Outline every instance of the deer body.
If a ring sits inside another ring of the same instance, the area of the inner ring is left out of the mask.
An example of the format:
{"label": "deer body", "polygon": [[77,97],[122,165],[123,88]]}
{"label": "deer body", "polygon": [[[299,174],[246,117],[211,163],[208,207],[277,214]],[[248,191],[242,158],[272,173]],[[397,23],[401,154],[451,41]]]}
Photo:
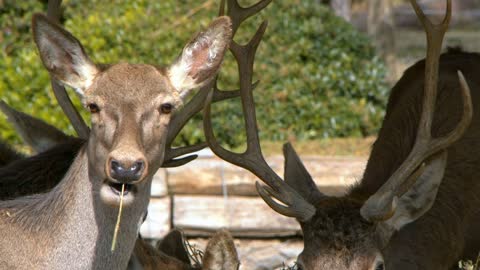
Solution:
{"label": "deer body", "polygon": [[142,199],[136,200],[132,207],[126,209],[118,240],[120,244],[114,252],[110,251],[113,232],[116,219],[115,207],[103,206],[95,192],[98,188],[98,181],[92,181],[88,174],[88,167],[85,149],[82,149],[64,178],[52,191],[42,194],[34,195],[0,203],[0,230],[5,233],[0,241],[2,255],[0,259],[4,264],[13,266],[18,269],[124,269],[129,259],[125,254],[131,254],[143,216],[148,203],[148,194],[140,194]]}
{"label": "deer body", "polygon": [[14,150],[8,145],[2,142],[0,142],[0,166],[3,166],[10,163],[23,157],[22,155],[18,153]]}
{"label": "deer body", "polygon": [[[384,120],[377,139],[374,144],[362,179],[342,198],[326,198],[313,191],[308,199],[318,209],[316,214],[309,222],[301,223],[305,237],[305,248],[301,258],[305,269],[320,269],[327,265],[333,269],[361,269],[362,265],[369,265],[361,257],[373,259],[377,256],[382,256],[385,264],[384,269],[392,270],[411,269],[426,269],[437,270],[457,269],[457,262],[462,259],[475,259],[480,249],[480,190],[479,173],[477,169],[480,165],[480,115],[475,110],[470,126],[459,140],[449,146],[446,164],[434,202],[429,210],[416,220],[388,234],[393,233],[387,243],[382,243],[382,225],[372,224],[361,216],[360,210],[367,199],[378,191],[405,160],[409,154],[415,141],[422,107],[425,61],[423,60],[410,67],[391,91]],[[480,81],[475,73],[480,67],[480,54],[453,51],[443,54],[440,59],[437,101],[431,130],[433,137],[442,137],[455,128],[462,117],[463,102],[460,97],[460,86],[457,75],[457,70],[461,70],[469,80],[473,108],[480,108]],[[432,177],[435,171],[428,171],[417,181],[420,182]],[[412,192],[412,197],[426,195],[427,190],[422,190],[420,185],[417,192]],[[333,259],[343,250],[343,258]],[[415,212],[415,205],[411,205],[411,210]],[[375,247],[384,247],[375,251]],[[375,255],[380,251],[382,255]]]}
{"label": "deer body", "polygon": [[[470,126],[460,140],[452,144],[448,149],[447,165],[433,207],[420,218],[394,234],[386,251],[386,269],[447,269],[455,266],[459,259],[474,259],[480,250],[480,180],[480,171],[480,139],[480,114],[475,109]],[[400,80],[392,90],[384,122],[372,150],[363,178],[358,186],[351,191],[348,197],[364,199],[374,193],[405,159],[414,143],[421,110],[422,90],[424,79],[425,62],[421,61],[408,69]],[[474,109],[480,108],[480,81],[477,72],[480,67],[480,55],[475,53],[451,52],[442,55],[440,63],[437,103],[431,134],[435,137],[443,136],[455,127],[461,117],[463,104],[458,94],[460,86],[455,72],[460,69],[465,75],[470,85],[473,105]]]}
{"label": "deer body", "polygon": [[44,193],[49,191],[59,183],[62,179],[85,142],[80,139],[73,139],[72,141],[59,143],[48,150],[30,157],[19,157],[0,168],[0,201],[5,200],[10,200],[19,197],[40,193]]}

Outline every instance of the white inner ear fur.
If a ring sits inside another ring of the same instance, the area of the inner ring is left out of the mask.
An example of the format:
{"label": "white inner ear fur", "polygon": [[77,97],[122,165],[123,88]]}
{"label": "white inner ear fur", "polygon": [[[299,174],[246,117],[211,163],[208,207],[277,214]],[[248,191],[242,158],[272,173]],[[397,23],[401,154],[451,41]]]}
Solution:
{"label": "white inner ear fur", "polygon": [[389,219],[384,224],[398,231],[407,224],[414,221],[419,218],[431,208],[434,202],[445,171],[447,156],[446,151],[427,164],[423,173],[411,188],[403,196],[398,199],[395,214]]}
{"label": "white inner ear fur", "polygon": [[[226,41],[222,39],[223,35],[222,27],[213,27],[202,33],[191,43],[184,48],[181,57],[168,69],[168,75],[173,86],[179,93],[182,98],[186,96],[190,90],[201,86],[207,81],[199,81],[196,77],[199,72],[212,68],[216,68],[214,64],[218,61],[218,57],[224,57],[219,55],[226,45],[225,44]],[[207,58],[202,60],[200,51],[206,48],[207,52]],[[199,53],[201,57],[197,57]]]}
{"label": "white inner ear fur", "polygon": [[[74,88],[79,95],[83,96],[85,90],[91,86],[98,71],[97,67],[93,64],[83,50],[81,45],[75,40],[64,34],[60,30],[40,20],[37,24],[37,35],[36,42],[45,65],[50,72],[60,81],[65,84]],[[70,68],[75,72],[69,72]]]}
{"label": "white inner ear fur", "polygon": [[93,83],[93,81],[98,72],[97,68],[95,66],[87,65],[80,65],[78,68],[76,67],[77,72],[79,73],[81,77],[79,79],[79,84],[75,86],[71,85],[80,96],[83,97],[86,89],[88,89]]}

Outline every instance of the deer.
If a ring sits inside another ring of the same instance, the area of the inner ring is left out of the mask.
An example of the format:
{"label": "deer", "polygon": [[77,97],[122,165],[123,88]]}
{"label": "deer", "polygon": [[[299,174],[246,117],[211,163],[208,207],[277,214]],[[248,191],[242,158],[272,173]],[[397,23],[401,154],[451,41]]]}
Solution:
{"label": "deer", "polygon": [[0,141],[0,166],[3,166],[8,164],[16,160],[23,158],[23,154],[19,153],[6,143]]}
{"label": "deer", "polygon": [[[363,177],[342,196],[338,197],[327,196],[318,188],[291,144],[284,144],[283,151],[285,159],[283,179],[273,171],[263,156],[259,142],[254,100],[251,86],[255,53],[265,29],[266,22],[262,24],[253,38],[245,46],[233,42],[229,49],[237,60],[240,79],[241,99],[247,139],[246,151],[235,153],[223,148],[215,137],[211,121],[211,107],[208,97],[204,112],[204,130],[208,145],[218,157],[253,173],[265,184],[256,183],[257,192],[272,209],[282,215],[295,218],[300,224],[304,241],[304,248],[297,258],[295,269],[378,270],[389,269],[425,269],[438,270],[455,268],[459,259],[474,259],[480,249],[480,176],[477,169],[480,165],[479,131],[480,115],[473,113],[473,106],[480,106],[480,83],[476,74],[480,61],[479,54],[452,52],[441,55],[442,41],[451,17],[451,1],[447,0],[446,14],[442,22],[436,24],[429,20],[415,1],[410,2],[426,32],[427,40],[426,58],[407,69],[402,77],[392,89],[383,122],[377,138],[373,145]],[[227,15],[235,13],[239,6],[236,1],[230,0]],[[232,16],[233,32],[242,20]],[[468,85],[463,73],[470,79]],[[474,91],[470,92],[469,83]]]}
{"label": "deer", "polygon": [[[132,64],[124,63],[105,65],[94,64],[79,41],[69,32],[42,14],[38,13],[33,16],[32,25],[34,39],[44,66],[55,80],[75,89],[80,96],[85,107],[90,111],[92,126],[85,143],[79,150],[71,165],[59,183],[48,192],[0,201],[0,230],[5,233],[0,242],[0,264],[17,269],[125,269],[135,244],[139,227],[147,208],[152,177],[161,165],[168,161],[175,165],[191,160],[173,159],[181,153],[187,153],[198,146],[177,149],[173,149],[166,143],[181,127],[181,120],[174,121],[174,112],[179,111],[187,96],[192,90],[207,86],[217,73],[232,36],[230,19],[225,16],[215,19],[207,29],[196,36],[185,46],[180,56],[169,67],[161,67],[145,64]],[[113,253],[110,247],[118,209],[120,201],[123,196],[123,216],[116,249]],[[181,117],[187,118],[202,105],[187,108]],[[175,124],[171,129],[171,121]]]}
{"label": "deer", "polygon": [[67,135],[62,131],[40,119],[34,117],[14,109],[4,102],[0,100],[0,109],[4,114],[9,122],[26,145],[31,147],[36,154],[29,156],[18,152],[14,150],[6,143],[0,141],[0,156],[10,157],[7,159],[4,158],[0,164],[0,201],[13,199],[18,197],[48,192],[52,189],[60,182],[72,163],[81,148],[85,144],[85,140],[72,136]]}
{"label": "deer", "polygon": [[[60,181],[72,162],[77,152],[83,144],[84,140],[67,135],[60,130],[42,120],[14,109],[0,100],[0,110],[7,116],[7,120],[13,125],[24,142],[40,154],[29,157],[25,157],[12,150],[8,145],[4,144],[8,152],[12,152],[20,157],[12,159],[13,165],[8,166],[1,164],[0,171],[0,200],[12,199],[17,197],[39,193],[48,192]],[[128,263],[127,270],[137,270],[141,269],[150,270],[160,269],[173,270],[198,269],[209,270],[236,270],[239,266],[239,261],[233,239],[229,232],[225,230],[220,230],[209,240],[203,256],[204,260],[191,263],[191,256],[186,248],[183,233],[175,228],[167,234],[155,247],[140,237],[137,238],[133,252]],[[5,151],[0,147],[0,155],[4,155]],[[52,166],[45,165],[48,160]]]}
{"label": "deer", "polygon": [[172,230],[162,241],[157,244],[156,248],[140,239],[136,244],[133,259],[128,269],[134,270],[138,269],[153,270],[188,270],[238,270],[240,264],[238,258],[233,239],[229,232],[225,230],[220,230],[214,234],[208,242],[206,249],[202,256],[202,263],[195,263],[192,265],[190,261],[190,255],[185,245],[181,232],[177,230]]}

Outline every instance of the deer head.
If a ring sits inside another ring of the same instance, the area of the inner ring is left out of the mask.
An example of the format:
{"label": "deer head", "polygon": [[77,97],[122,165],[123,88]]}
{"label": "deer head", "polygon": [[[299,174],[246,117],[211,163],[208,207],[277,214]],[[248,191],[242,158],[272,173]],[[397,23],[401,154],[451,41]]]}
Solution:
{"label": "deer head", "polygon": [[203,262],[196,262],[192,265],[190,258],[191,256],[186,246],[186,243],[181,232],[177,230],[173,230],[160,241],[155,248],[141,239],[137,240],[136,246],[128,270],[140,269],[177,270],[195,269],[212,270],[237,270],[240,265],[232,236],[225,230],[221,230],[215,233],[209,241],[203,255]]}
{"label": "deer head", "polygon": [[75,37],[43,15],[37,13],[33,18],[33,26],[34,38],[44,65],[53,77],[64,84],[73,87],[81,97],[84,105],[91,113],[92,129],[90,133],[87,152],[89,163],[89,175],[103,185],[100,192],[103,202],[117,205],[120,186],[125,184],[126,190],[125,202],[127,206],[138,191],[156,171],[163,162],[168,128],[173,113],[180,108],[189,92],[206,84],[214,77],[218,70],[231,37],[231,25],[229,17],[221,17],[215,20],[206,31],[201,33],[185,46],[182,53],[173,64],[165,68],[160,68],[152,65],[123,63],[111,65],[95,65],[87,55],[84,48]]}
{"label": "deer head", "polygon": [[[427,32],[427,50],[423,105],[416,139],[410,154],[377,192],[366,197],[347,196],[339,198],[326,196],[319,190],[290,144],[284,145],[285,165],[285,182],[268,166],[262,154],[259,142],[251,84],[255,52],[264,29],[262,26],[249,44],[241,46],[233,42],[230,49],[238,61],[242,101],[247,137],[247,150],[239,154],[230,152],[220,146],[216,140],[212,129],[210,109],[208,103],[204,111],[204,128],[208,144],[215,154],[227,161],[247,169],[253,173],[267,185],[256,185],[260,195],[269,206],[280,214],[296,218],[301,226],[304,237],[304,249],[297,259],[297,269],[376,270],[384,269],[384,261],[382,251],[386,248],[393,233],[424,215],[433,205],[446,165],[447,148],[463,135],[472,117],[472,106],[469,88],[462,74],[458,73],[464,107],[463,116],[454,130],[442,137],[432,138],[431,131],[437,89],[438,69],[442,40],[451,16],[451,0],[447,1],[447,14],[441,24],[435,25],[427,19],[415,1],[411,0],[412,4]],[[229,0],[229,14],[233,19],[233,26],[239,25],[241,21],[238,17],[230,14],[236,12],[241,14],[238,3]]]}

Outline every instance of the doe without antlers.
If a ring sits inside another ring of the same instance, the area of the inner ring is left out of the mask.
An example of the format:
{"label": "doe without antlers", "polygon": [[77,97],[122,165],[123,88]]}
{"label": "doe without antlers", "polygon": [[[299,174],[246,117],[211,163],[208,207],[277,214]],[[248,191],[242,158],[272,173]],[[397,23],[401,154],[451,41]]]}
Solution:
{"label": "doe without antlers", "polygon": [[[182,107],[188,93],[195,89],[207,86],[217,73],[231,39],[231,20],[227,17],[219,17],[204,31],[195,36],[184,48],[182,53],[169,67],[161,67],[145,64],[119,64],[97,65],[89,58],[80,42],[69,32],[42,14],[35,14],[32,21],[34,39],[44,66],[55,80],[74,88],[81,97],[84,105],[90,110],[92,126],[87,140],[79,150],[71,165],[59,183],[47,192],[0,201],[0,228],[4,236],[0,240],[0,261],[19,269],[125,269],[136,242],[139,226],[147,209],[153,175],[168,158],[176,165],[192,160],[172,160],[178,155],[182,155],[202,146],[173,149],[168,145],[188,119],[203,106],[202,102],[195,104],[193,100]],[[125,187],[123,216],[115,253],[110,250],[120,197],[120,188]],[[177,111],[187,107],[191,107],[186,114]],[[51,178],[47,171],[43,178]]]}

